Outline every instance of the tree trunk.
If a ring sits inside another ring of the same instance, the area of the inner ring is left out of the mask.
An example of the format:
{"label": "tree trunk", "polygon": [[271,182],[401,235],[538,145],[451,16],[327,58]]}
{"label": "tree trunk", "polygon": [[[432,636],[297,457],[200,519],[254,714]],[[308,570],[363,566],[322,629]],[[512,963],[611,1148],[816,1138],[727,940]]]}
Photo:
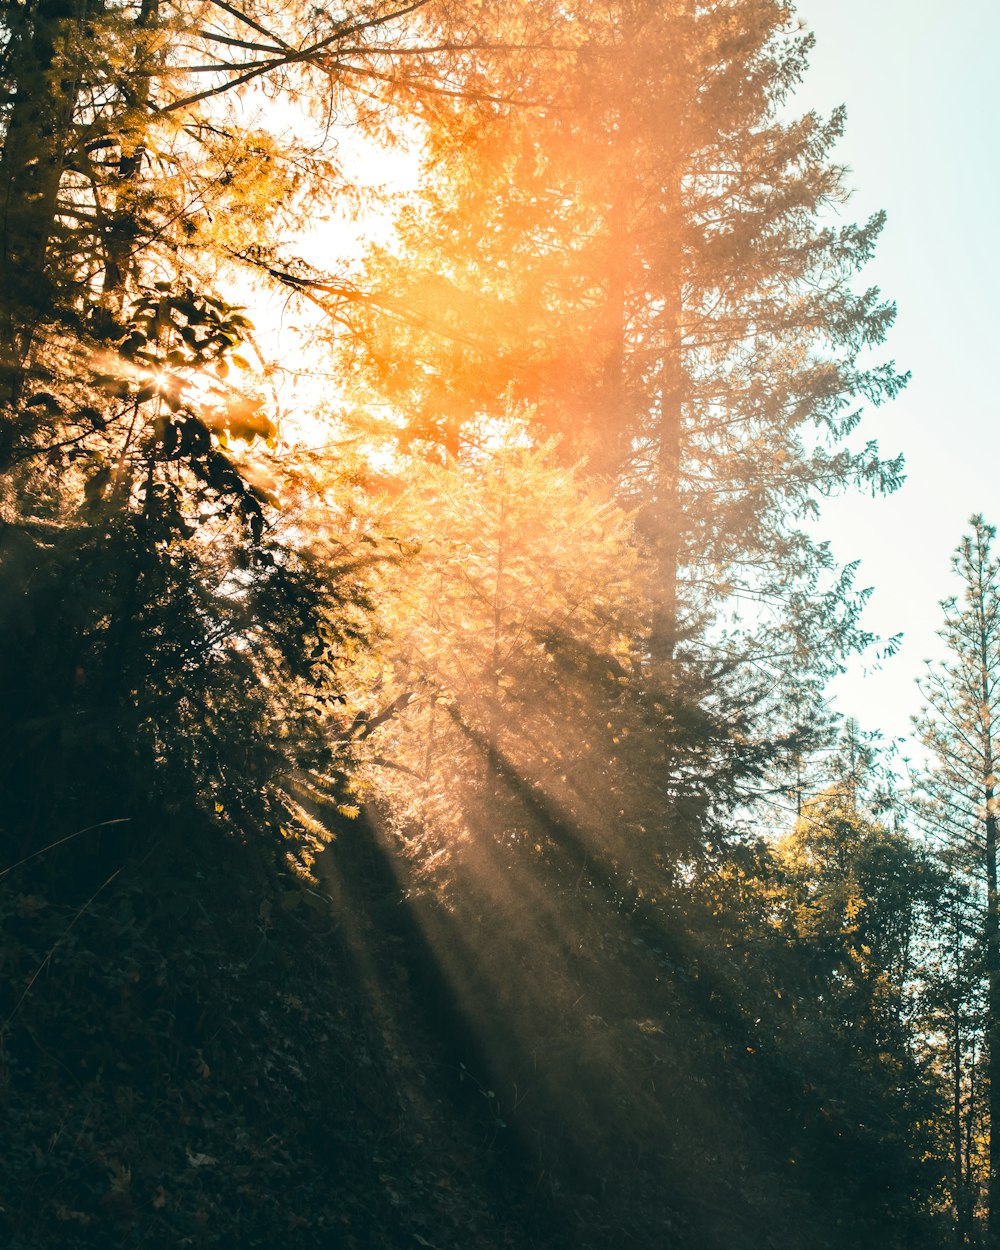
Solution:
{"label": "tree trunk", "polygon": [[988,1063],[989,1157],[988,1212],[989,1244],[993,1247],[1000,1247],[1000,929],[998,925],[997,862],[997,823],[994,811],[994,786],[989,782],[984,789],[987,807],[986,826],[986,863],[987,903],[985,923],[985,950],[988,985]]}
{"label": "tree trunk", "polygon": [[618,190],[612,201],[608,217],[609,251],[608,283],[605,298],[603,333],[606,345],[594,416],[592,466],[597,473],[614,482],[618,479],[627,457],[630,436],[634,423],[626,407],[625,384],[625,331],[628,233],[626,221],[626,195]]}
{"label": "tree trunk", "polygon": [[964,1186],[962,1192],[962,1244],[973,1244],[976,1239],[973,1235],[975,1220],[975,1205],[973,1197],[974,1175],[974,1142],[976,1111],[978,1063],[976,1047],[974,1040],[970,1050],[968,1064],[969,1083],[965,1117],[965,1147]]}
{"label": "tree trunk", "polygon": [[1000,1250],[1000,929],[998,925],[997,824],[995,805],[996,764],[992,741],[990,634],[990,614],[988,610],[983,546],[977,548],[977,581],[974,607],[978,632],[980,718],[985,814],[985,869],[987,896],[984,937],[987,990],[987,1085],[989,1136],[989,1159],[987,1197],[987,1245]]}
{"label": "tree trunk", "polygon": [[[486,778],[487,792],[492,802],[499,804],[501,797],[500,778],[501,774],[499,744],[501,725],[501,688],[502,644],[504,621],[504,604],[508,517],[505,497],[501,497],[498,516],[498,534],[492,606],[490,668],[488,689]],[[506,480],[501,487],[505,492],[508,488]]]}
{"label": "tree trunk", "polygon": [[22,373],[39,322],[54,302],[45,258],[55,226],[59,190],[76,102],[77,83],[71,82],[66,63],[74,8],[68,0],[44,0],[18,11],[9,47],[9,73],[16,94],[7,124],[0,161],[0,290],[3,303],[0,309],[0,393],[11,402],[17,401],[23,384]]}
{"label": "tree trunk", "polygon": [[963,1137],[961,1083],[962,1068],[960,1007],[956,993],[953,997],[953,1054],[952,1058],[953,1076],[952,1110],[953,1116],[953,1183],[954,1187],[953,1208],[957,1241],[960,1246],[963,1240],[963,1204],[962,1200],[963,1182],[963,1160],[962,1141]]}
{"label": "tree trunk", "polygon": [[[155,71],[162,60],[162,53],[152,54],[145,47],[136,52],[135,63],[129,75],[129,90],[136,104],[123,124],[118,166],[110,181],[111,205],[104,231],[104,272],[103,292],[106,302],[113,311],[120,312],[129,278],[137,266],[137,241],[140,231],[136,195],[146,150],[149,116],[143,111],[152,93]],[[140,36],[158,21],[160,0],[143,0],[135,27]]]}
{"label": "tree trunk", "polygon": [[683,508],[681,489],[685,387],[682,332],[683,307],[681,246],[678,227],[681,213],[680,176],[672,178],[672,192],[665,203],[665,259],[661,269],[662,292],[660,380],[657,399],[659,405],[656,495],[654,530],[658,571],[658,583],[650,649],[656,659],[670,661],[674,658],[679,632],[678,578],[682,551]]}

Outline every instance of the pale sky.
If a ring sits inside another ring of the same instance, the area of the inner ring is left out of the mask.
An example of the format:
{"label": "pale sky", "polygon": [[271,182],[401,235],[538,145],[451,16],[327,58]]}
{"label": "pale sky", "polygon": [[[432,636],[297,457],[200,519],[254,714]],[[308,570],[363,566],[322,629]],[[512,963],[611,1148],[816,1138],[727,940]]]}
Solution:
{"label": "pale sky", "polygon": [[898,317],[887,351],[914,375],[906,392],[892,404],[870,413],[859,434],[878,439],[884,453],[905,453],[908,481],[895,496],[874,501],[853,497],[827,505],[822,528],[842,560],[861,558],[859,584],[876,589],[866,617],[870,627],[885,635],[904,631],[902,651],[877,674],[856,672],[839,684],[837,706],[867,728],[905,735],[920,701],[913,682],[927,656],[938,653],[939,600],[953,591],[948,562],[973,511],[981,511],[988,522],[1000,526],[1000,494],[994,469],[1000,444],[1000,406],[996,386],[998,347],[1000,152],[1000,3],[982,0],[799,0],[797,11],[817,36],[810,74],[796,96],[803,110],[847,104],[847,133],[837,152],[855,189],[850,217],[858,220],[883,207],[890,216],[878,253],[864,277],[898,303]]}

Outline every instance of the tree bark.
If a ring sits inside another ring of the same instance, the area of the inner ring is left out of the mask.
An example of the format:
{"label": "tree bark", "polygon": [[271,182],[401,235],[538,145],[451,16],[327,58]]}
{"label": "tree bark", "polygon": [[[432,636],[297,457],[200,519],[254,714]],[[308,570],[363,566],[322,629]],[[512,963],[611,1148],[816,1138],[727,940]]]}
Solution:
{"label": "tree bark", "polygon": [[997,822],[994,810],[994,785],[989,781],[985,788],[985,797],[987,806],[985,859],[987,892],[987,904],[985,922],[985,949],[988,984],[988,1055],[989,1159],[988,1204],[989,1244],[994,1247],[1000,1246],[1000,927],[998,921],[997,845]]}
{"label": "tree bark", "polygon": [[667,239],[662,267],[661,361],[658,391],[657,470],[654,528],[658,581],[651,645],[654,657],[666,661],[673,661],[679,634],[679,603],[678,586],[680,563],[682,557],[683,505],[681,490],[685,380],[683,353],[683,307],[681,246],[678,227],[682,208],[678,175],[672,179],[672,189],[665,206]]}
{"label": "tree bark", "polygon": [[[149,116],[142,112],[139,117],[122,127],[121,144],[117,169],[111,179],[111,209],[104,232],[104,272],[103,293],[106,301],[115,312],[120,311],[129,277],[134,273],[137,263],[137,242],[140,231],[135,198],[146,150]],[[154,72],[162,58],[161,54],[152,54],[144,48],[137,52],[134,66],[129,76],[129,88],[140,110],[151,97],[154,80]],[[143,0],[134,28],[141,34],[155,24],[159,15],[159,0]]]}
{"label": "tree bark", "polygon": [[987,985],[987,1070],[989,1137],[989,1161],[987,1195],[987,1245],[1000,1248],[1000,925],[998,921],[997,826],[995,804],[996,764],[992,742],[990,636],[990,615],[988,611],[984,551],[981,542],[976,550],[977,568],[976,599],[974,605],[978,633],[981,736],[985,814],[985,870],[987,897],[984,930],[984,939]]}
{"label": "tree bark", "polygon": [[19,11],[9,47],[9,74],[14,86],[14,98],[0,156],[0,299],[0,361],[2,396],[15,403],[23,385],[23,370],[39,321],[53,303],[45,259],[55,226],[59,190],[76,102],[76,87],[61,60],[66,59],[74,10],[69,0],[42,0]]}

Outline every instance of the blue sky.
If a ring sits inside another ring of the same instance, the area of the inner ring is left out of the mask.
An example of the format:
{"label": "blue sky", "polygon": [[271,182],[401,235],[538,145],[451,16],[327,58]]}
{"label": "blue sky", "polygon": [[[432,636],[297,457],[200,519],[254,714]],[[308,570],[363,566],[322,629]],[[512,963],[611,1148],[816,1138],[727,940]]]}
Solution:
{"label": "blue sky", "polygon": [[904,631],[903,649],[877,673],[864,673],[860,665],[837,686],[837,706],[867,728],[904,735],[920,701],[914,683],[926,657],[938,654],[939,600],[952,592],[949,559],[973,510],[1000,526],[1000,494],[996,466],[1000,444],[1000,399],[997,392],[1000,276],[1000,4],[971,0],[801,0],[796,10],[818,38],[810,73],[796,96],[801,110],[847,104],[849,125],[836,157],[849,167],[848,182],[855,190],[848,214],[858,220],[883,207],[890,216],[879,251],[863,277],[898,303],[899,315],[887,351],[914,374],[906,393],[888,407],[869,413],[861,436],[878,438],[885,453],[905,452],[908,481],[894,497],[872,501],[854,496],[828,505],[822,529],[842,560],[861,558],[859,584],[874,586],[867,624],[885,635]]}

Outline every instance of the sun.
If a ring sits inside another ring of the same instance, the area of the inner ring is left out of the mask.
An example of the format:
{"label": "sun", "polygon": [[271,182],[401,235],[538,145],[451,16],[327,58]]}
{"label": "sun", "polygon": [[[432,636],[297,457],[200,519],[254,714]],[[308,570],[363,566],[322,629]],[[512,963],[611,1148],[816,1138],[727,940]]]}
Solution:
{"label": "sun", "polygon": [[[253,325],[247,382],[262,392],[273,410],[284,442],[315,447],[344,434],[345,379],[332,365],[334,344],[345,331],[324,309],[321,291],[314,298],[255,272],[243,270],[232,275],[237,301],[245,306]],[[320,212],[302,216],[297,232],[286,243],[287,254],[301,261],[319,280],[361,289],[364,256],[372,246],[389,246],[395,235],[395,221],[403,204],[420,186],[422,153],[419,133],[414,126],[405,138],[382,144],[355,125],[338,130],[334,144],[340,179]],[[368,452],[376,461],[392,453],[369,437]],[[380,414],[372,413],[361,423],[370,430],[384,423]],[[268,118],[272,126],[283,119],[275,112]]]}

